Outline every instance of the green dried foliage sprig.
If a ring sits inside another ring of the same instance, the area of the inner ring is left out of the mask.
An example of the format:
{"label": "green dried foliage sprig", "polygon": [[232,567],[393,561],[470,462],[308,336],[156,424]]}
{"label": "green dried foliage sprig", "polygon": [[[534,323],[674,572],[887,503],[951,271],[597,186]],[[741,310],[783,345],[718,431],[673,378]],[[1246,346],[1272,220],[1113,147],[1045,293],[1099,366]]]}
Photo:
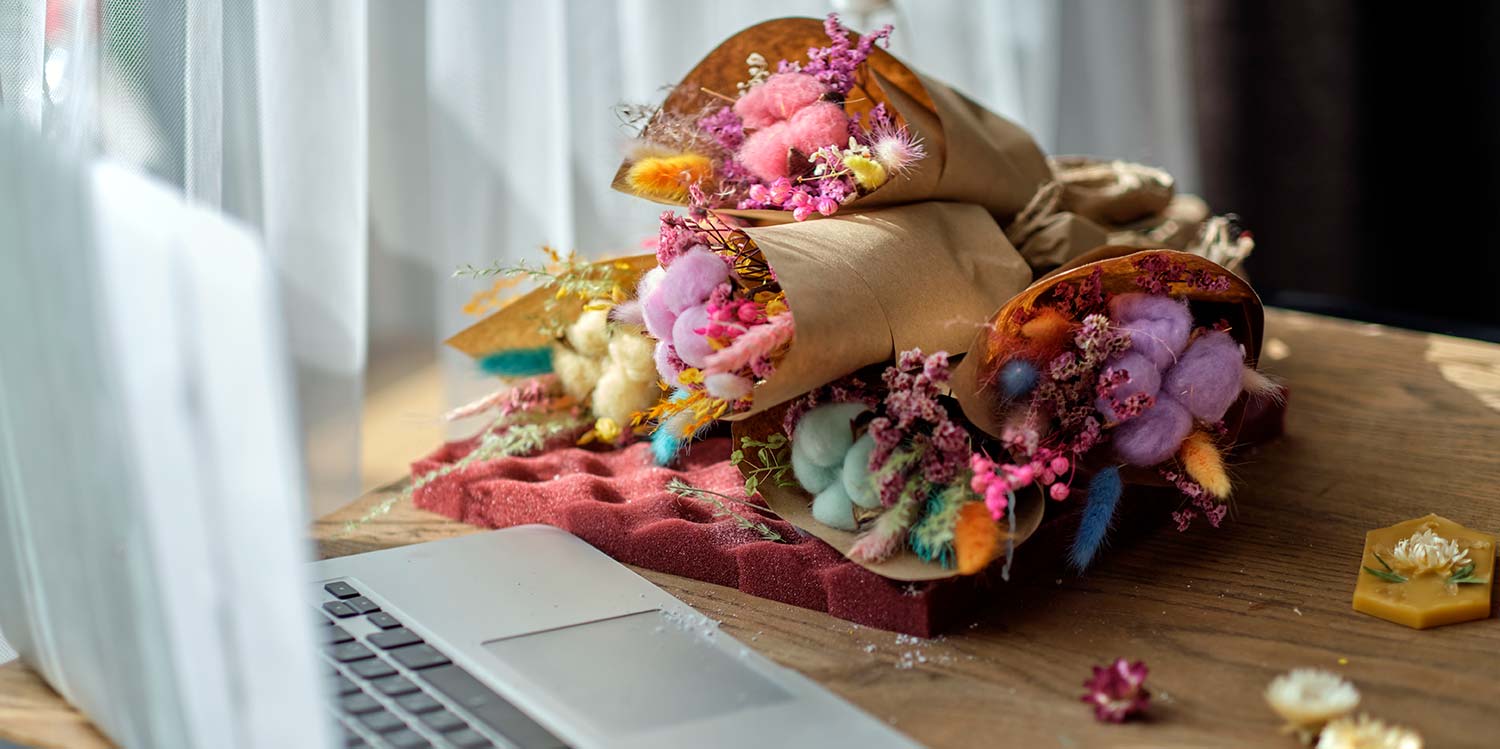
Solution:
{"label": "green dried foliage sprig", "polygon": [[388,497],[367,512],[360,519],[347,522],[343,529],[343,535],[349,535],[365,524],[389,513],[396,504],[410,499],[416,490],[440,478],[479,462],[500,458],[530,455],[542,449],[555,438],[582,432],[589,425],[585,419],[572,413],[541,413],[520,411],[494,421],[479,437],[479,444],[461,459],[427,472],[411,481],[400,492]]}
{"label": "green dried foliage sprig", "polygon": [[[762,484],[768,481],[779,487],[786,488],[798,486],[791,474],[791,469],[789,441],[785,435],[776,432],[763,441],[747,437],[740,438],[740,446],[730,455],[730,463],[746,475],[744,490],[747,497],[755,496]],[[746,450],[753,450],[758,463],[750,461],[746,454]]]}
{"label": "green dried foliage sprig", "polygon": [[788,543],[785,539],[765,522],[751,519],[735,511],[730,503],[745,501],[717,492],[692,486],[679,478],[673,478],[667,483],[666,490],[679,497],[704,502],[714,507],[714,517],[728,517],[734,520],[738,527],[753,531],[766,540],[778,543]]}

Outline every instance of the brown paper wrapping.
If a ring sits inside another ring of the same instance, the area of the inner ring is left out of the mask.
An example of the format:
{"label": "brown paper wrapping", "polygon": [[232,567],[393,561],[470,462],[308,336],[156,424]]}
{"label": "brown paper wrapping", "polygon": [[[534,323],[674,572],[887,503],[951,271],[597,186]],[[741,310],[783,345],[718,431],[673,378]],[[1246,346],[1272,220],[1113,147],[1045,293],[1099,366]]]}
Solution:
{"label": "brown paper wrapping", "polygon": [[[1025,312],[1049,301],[1059,282],[1077,282],[1087,277],[1097,268],[1102,270],[1102,284],[1107,293],[1137,292],[1135,262],[1147,253],[1166,253],[1185,264],[1188,270],[1207,270],[1221,273],[1231,281],[1228,291],[1207,293],[1182,283],[1172,284],[1169,294],[1191,300],[1193,313],[1199,324],[1211,324],[1222,319],[1230,323],[1232,335],[1245,347],[1247,363],[1257,363],[1263,332],[1263,309],[1257,294],[1243,279],[1201,256],[1168,250],[1141,250],[1137,248],[1109,246],[1090,252],[1048,274],[1001,306],[970,346],[969,353],[954,370],[949,384],[970,423],[994,436],[1001,436],[1001,403],[998,391],[991,384],[996,372],[1020,340],[1019,322]],[[1242,409],[1237,405],[1225,419],[1232,440],[1237,433]]]}
{"label": "brown paper wrapping", "polygon": [[975,334],[997,306],[1026,287],[1033,275],[990,216],[978,206],[947,203],[924,203],[858,214],[840,214],[820,220],[744,229],[775,271],[795,322],[795,338],[770,378],[755,387],[752,409],[727,418],[745,419],[862,368],[891,360],[897,352],[913,348],[962,354],[975,339]]}
{"label": "brown paper wrapping", "polygon": [[[546,304],[556,293],[550,289],[539,287],[507,303],[503,307],[448,339],[446,344],[472,357],[478,358],[503,350],[547,346],[555,341],[539,331],[539,320]],[[622,287],[633,290],[639,277],[658,263],[654,253],[599,261],[596,265],[623,263],[629,267],[621,273]],[[575,317],[583,311],[583,301],[573,298],[558,301]]]}
{"label": "brown paper wrapping", "polygon": [[[984,207],[996,220],[1006,224],[1027,204],[1039,186],[1053,178],[1044,154],[1031,136],[1018,125],[984,109],[945,84],[916,73],[883,49],[876,48],[865,62],[860,81],[849,94],[846,110],[864,113],[883,102],[895,118],[923,140],[928,155],[905,176],[895,175],[883,186],[842,206],[841,213],[932,200],[972,203]],[[668,117],[693,117],[727,103],[704,90],[734,96],[737,84],[747,79],[746,57],[757,52],[773,63],[779,59],[805,60],[808,48],[825,46],[828,41],[821,21],[808,18],[783,18],[762,23],[737,33],[707,55],[668,95],[659,112],[644,128],[641,139],[651,143],[661,138]],[[740,210],[729,208],[721,211],[760,223],[785,223],[793,221],[789,210]],[[630,162],[623,162],[614,180],[615,188],[634,195],[624,181]]]}
{"label": "brown paper wrapping", "polygon": [[[810,507],[813,497],[799,486],[779,487],[772,482],[762,482],[758,492],[770,509],[786,521],[831,545],[847,557],[859,533],[839,530],[822,524],[812,516]],[[904,581],[919,581],[941,579],[956,576],[957,571],[932,562],[926,562],[904,546],[900,553],[887,560],[874,564],[854,560],[868,569],[887,578]],[[1043,518],[1045,501],[1040,492],[1026,492],[1017,495],[1016,528],[1011,540],[1017,548],[1037,530]],[[780,433],[785,405],[759,414],[748,420],[734,423],[732,435],[736,446],[745,436],[763,441],[772,434]],[[1000,527],[1002,539],[1010,533],[1008,525],[1002,522]]]}

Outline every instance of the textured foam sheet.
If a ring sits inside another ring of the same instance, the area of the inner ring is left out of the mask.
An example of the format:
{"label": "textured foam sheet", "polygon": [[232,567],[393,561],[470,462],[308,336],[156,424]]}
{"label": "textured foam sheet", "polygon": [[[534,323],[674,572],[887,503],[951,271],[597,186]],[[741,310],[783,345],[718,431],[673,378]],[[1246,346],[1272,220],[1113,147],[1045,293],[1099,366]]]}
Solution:
{"label": "textured foam sheet", "polygon": [[[834,549],[763,510],[737,502],[732,505],[739,514],[763,521],[789,543],[770,542],[728,517],[715,517],[713,505],[672,495],[664,488],[670,479],[678,477],[695,487],[733,495],[742,494],[743,478],[728,462],[729,438],[717,437],[695,444],[678,467],[670,469],[653,465],[644,442],[610,453],[565,446],[535,456],[484,461],[438,479],[415,491],[416,506],[471,524],[496,528],[532,523],[552,524],[569,531],[622,562],[739,589],[750,594],[827,613],[854,623],[928,638],[950,627],[1001,590],[997,564],[984,576],[908,584],[887,580],[846,559]],[[1048,504],[1048,518],[1017,555],[1012,575],[1057,574],[1062,554],[1078,523],[1078,503]],[[1118,540],[1164,522],[1168,515],[1157,502],[1124,502],[1112,537]],[[417,476],[463,457],[474,441],[448,443],[411,467]],[[1280,433],[1282,410],[1273,407],[1245,427],[1259,441]]]}

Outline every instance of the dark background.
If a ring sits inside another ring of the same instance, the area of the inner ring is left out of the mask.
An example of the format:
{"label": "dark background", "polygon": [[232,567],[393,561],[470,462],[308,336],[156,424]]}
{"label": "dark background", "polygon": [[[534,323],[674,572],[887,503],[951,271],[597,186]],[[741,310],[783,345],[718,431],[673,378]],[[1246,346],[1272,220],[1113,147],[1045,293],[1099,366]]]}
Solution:
{"label": "dark background", "polygon": [[1203,193],[1210,205],[1234,209],[1257,238],[1257,251],[1248,263],[1250,276],[1268,304],[1500,341],[1500,247],[1494,226],[1500,217],[1500,3],[1476,2],[1414,8],[1406,4],[1341,0],[1252,2],[1191,0],[1187,4],[1193,41]]}

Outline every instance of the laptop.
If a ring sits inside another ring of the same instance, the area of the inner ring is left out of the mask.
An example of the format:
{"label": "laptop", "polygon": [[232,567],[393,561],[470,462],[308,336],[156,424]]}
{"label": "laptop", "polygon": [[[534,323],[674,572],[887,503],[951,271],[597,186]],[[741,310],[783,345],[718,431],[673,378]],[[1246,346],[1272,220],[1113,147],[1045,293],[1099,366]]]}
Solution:
{"label": "laptop", "polygon": [[174,190],[119,168],[78,162],[48,149],[26,126],[0,120],[0,409],[0,627],[23,659],[115,741],[126,747],[437,747],[914,746],[909,740],[798,674],[771,662],[720,631],[715,623],[580,540],[553,527],[525,526],[311,563],[291,396],[271,274],[254,236],[215,213],[185,204]]}

